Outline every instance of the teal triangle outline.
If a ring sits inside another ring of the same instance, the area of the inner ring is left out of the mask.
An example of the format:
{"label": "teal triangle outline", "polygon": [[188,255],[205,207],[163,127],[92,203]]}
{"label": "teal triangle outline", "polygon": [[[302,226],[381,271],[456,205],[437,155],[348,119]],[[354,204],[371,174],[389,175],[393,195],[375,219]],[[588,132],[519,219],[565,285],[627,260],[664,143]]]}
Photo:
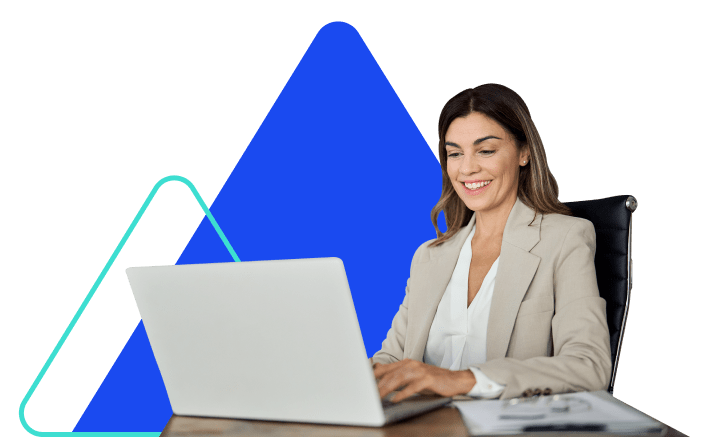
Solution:
{"label": "teal triangle outline", "polygon": [[153,188],[117,246],[100,274],[55,347],[20,404],[19,415],[20,421],[25,430],[35,436],[79,436],[94,437],[104,436],[117,437],[121,436],[140,437],[158,437],[161,432],[46,432],[34,430],[27,422],[25,416],[25,409],[28,402],[77,322],[106,275],[144,213],[161,186],[170,181],[177,181],[185,184],[190,190],[199,204],[235,262],[240,262],[239,258],[195,187],[189,180],[181,176],[172,175],[160,179]]}

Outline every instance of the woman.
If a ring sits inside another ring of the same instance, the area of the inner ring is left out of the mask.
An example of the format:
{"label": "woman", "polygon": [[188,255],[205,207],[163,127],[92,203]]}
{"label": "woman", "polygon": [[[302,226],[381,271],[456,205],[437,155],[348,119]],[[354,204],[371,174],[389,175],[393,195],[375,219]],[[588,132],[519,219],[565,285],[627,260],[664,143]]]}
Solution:
{"label": "woman", "polygon": [[[393,399],[396,403],[416,393],[435,393],[445,396],[464,394],[484,398],[501,398],[575,391],[606,389],[610,377],[611,359],[604,300],[599,297],[594,264],[595,232],[590,221],[570,216],[570,210],[558,200],[558,186],[548,167],[543,145],[524,101],[509,88],[495,84],[488,84],[456,94],[443,108],[439,122],[439,154],[443,177],[443,192],[431,215],[438,237],[421,245],[414,254],[404,299],[379,352],[372,357],[381,397],[400,389]],[[443,234],[436,223],[443,210],[448,230]]]}

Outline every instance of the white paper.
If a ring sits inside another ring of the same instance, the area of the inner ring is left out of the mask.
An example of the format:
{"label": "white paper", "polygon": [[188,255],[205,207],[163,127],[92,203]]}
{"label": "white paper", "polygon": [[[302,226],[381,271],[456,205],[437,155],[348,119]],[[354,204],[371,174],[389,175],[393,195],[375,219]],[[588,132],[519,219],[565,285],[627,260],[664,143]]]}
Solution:
{"label": "white paper", "polygon": [[476,435],[510,434],[521,433],[525,426],[542,425],[587,424],[604,424],[607,432],[615,432],[636,433],[661,427],[659,423],[640,412],[616,400],[610,395],[604,392],[587,392],[511,400],[489,400],[461,401],[453,403],[460,412],[464,422],[471,434]]}

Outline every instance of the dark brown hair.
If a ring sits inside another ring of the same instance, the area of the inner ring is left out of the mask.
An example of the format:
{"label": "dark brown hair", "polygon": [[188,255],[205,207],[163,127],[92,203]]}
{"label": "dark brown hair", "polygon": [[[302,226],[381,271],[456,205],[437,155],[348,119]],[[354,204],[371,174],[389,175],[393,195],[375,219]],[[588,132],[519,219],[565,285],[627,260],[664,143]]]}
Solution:
{"label": "dark brown hair", "polygon": [[[519,95],[507,87],[497,84],[486,84],[460,92],[449,100],[441,111],[438,128],[439,136],[439,157],[442,170],[442,192],[439,200],[432,210],[431,216],[438,238],[430,246],[439,245],[453,236],[464,226],[468,224],[474,212],[467,207],[457,194],[447,173],[447,153],[445,145],[445,136],[452,121],[460,117],[465,117],[473,112],[481,113],[498,123],[511,135],[520,150],[529,147],[530,159],[527,165],[520,167],[519,174],[518,198],[537,213],[545,214],[554,213],[571,215],[570,209],[558,200],[558,184],[549,169],[543,145],[538,132],[530,116],[528,108]],[[443,211],[448,231],[442,233],[438,226],[438,215]]]}

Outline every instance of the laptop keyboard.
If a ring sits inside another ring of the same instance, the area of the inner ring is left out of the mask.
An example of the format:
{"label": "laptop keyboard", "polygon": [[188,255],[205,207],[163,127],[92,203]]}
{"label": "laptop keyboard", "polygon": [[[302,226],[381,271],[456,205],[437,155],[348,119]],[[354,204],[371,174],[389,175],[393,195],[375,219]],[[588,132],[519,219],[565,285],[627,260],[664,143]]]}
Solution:
{"label": "laptop keyboard", "polygon": [[397,403],[391,402],[390,398],[391,394],[382,400],[382,405],[386,423],[391,423],[401,419],[425,412],[439,407],[450,402],[451,398],[446,398],[422,396],[414,396]]}
{"label": "laptop keyboard", "polygon": [[390,400],[384,399],[382,401],[382,407],[385,408],[389,407],[390,406],[397,405]]}
{"label": "laptop keyboard", "polygon": [[397,407],[403,405],[408,405],[411,401],[413,404],[413,401],[416,396],[411,396],[410,398],[406,399],[403,401],[395,403],[391,401],[391,398],[398,392],[393,392],[386,396],[382,400],[382,406],[385,410],[390,408]]}

